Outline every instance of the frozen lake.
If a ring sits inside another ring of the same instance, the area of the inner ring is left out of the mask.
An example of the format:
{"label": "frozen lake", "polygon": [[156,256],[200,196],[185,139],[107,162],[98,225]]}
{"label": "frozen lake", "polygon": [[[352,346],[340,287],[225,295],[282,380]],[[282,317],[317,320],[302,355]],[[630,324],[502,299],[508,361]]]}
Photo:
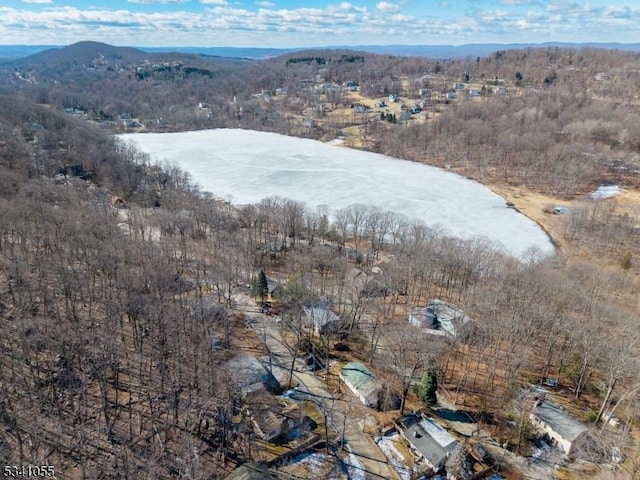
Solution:
{"label": "frozen lake", "polygon": [[124,141],[131,141],[154,159],[176,165],[188,172],[202,189],[237,204],[254,203],[266,197],[276,195],[303,201],[311,208],[325,203],[333,211],[357,203],[368,204],[424,221],[427,225],[440,228],[455,236],[466,238],[477,236],[487,239],[514,256],[521,257],[533,246],[545,253],[553,252],[553,246],[545,232],[534,222],[512,209],[506,208],[504,199],[478,183],[442,169],[380,155],[277,134],[236,129],[217,129],[172,133],[119,135]]}

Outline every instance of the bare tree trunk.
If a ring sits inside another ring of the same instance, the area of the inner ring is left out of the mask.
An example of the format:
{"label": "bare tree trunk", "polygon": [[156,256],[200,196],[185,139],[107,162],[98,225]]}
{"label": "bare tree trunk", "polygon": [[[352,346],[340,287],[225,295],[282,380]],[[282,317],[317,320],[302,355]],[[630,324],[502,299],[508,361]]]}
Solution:
{"label": "bare tree trunk", "polygon": [[617,378],[613,376],[610,380],[605,397],[602,404],[597,416],[594,421],[594,423],[599,422],[603,415],[611,397],[614,388],[617,382]]}

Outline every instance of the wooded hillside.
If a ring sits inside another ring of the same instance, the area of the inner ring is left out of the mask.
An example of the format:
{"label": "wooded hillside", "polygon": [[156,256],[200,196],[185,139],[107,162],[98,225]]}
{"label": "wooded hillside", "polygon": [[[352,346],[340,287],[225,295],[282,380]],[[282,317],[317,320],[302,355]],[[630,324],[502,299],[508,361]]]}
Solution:
{"label": "wooded hillside", "polygon": [[[456,240],[396,214],[357,204],[335,213],[276,196],[242,208],[215,201],[180,170],[164,168],[110,136],[122,123],[99,125],[106,119],[135,118],[148,130],[239,126],[327,139],[348,126],[363,125],[359,115],[318,113],[316,127],[304,127],[302,111],[318,103],[347,109],[353,97],[343,89],[310,89],[312,84],[357,82],[362,98],[376,98],[397,91],[405,98],[419,97],[418,89],[449,90],[450,81],[473,83],[504,77],[513,94],[485,93],[479,99],[429,104],[428,117],[395,124],[366,117],[366,133],[374,150],[452,168],[482,181],[521,185],[532,191],[568,198],[609,181],[630,188],[637,186],[640,139],[637,120],[640,59],[631,53],[549,49],[504,52],[482,59],[440,62],[345,52],[306,52],[249,64],[211,62],[140,64],[70,73],[73,83],[62,72],[56,85],[47,82],[47,72],[34,65],[4,77],[0,104],[0,356],[0,458],[7,464],[54,464],[59,478],[223,478],[236,466],[260,456],[250,423],[242,414],[243,395],[227,362],[239,352],[271,357],[266,340],[249,327],[237,301],[260,270],[282,280],[280,333],[295,357],[312,339],[326,356],[368,362],[386,386],[412,405],[420,405],[412,388],[427,370],[435,369],[441,390],[482,420],[501,439],[527,440],[515,406],[522,386],[556,378],[568,408],[593,428],[596,444],[584,457],[599,464],[608,462],[613,446],[625,452],[624,472],[638,478],[637,424],[640,419],[640,324],[637,300],[638,250],[637,211],[619,211],[614,204],[588,202],[558,221],[565,253],[518,262],[480,241]],[[408,321],[409,311],[436,298],[453,303],[475,320],[478,329],[445,342],[425,339]],[[315,338],[302,323],[305,305],[330,304],[343,321],[340,336],[331,333]],[[354,267],[376,278],[376,288],[353,288]],[[619,416],[624,427],[613,431],[602,421],[605,414]],[[604,71],[608,80],[594,79]]]}

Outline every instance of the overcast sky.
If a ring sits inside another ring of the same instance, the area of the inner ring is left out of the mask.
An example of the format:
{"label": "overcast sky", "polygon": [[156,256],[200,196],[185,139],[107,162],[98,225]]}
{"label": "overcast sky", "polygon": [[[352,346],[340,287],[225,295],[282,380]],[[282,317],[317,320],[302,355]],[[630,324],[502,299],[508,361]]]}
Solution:
{"label": "overcast sky", "polygon": [[574,42],[610,42],[633,43],[640,42],[640,0],[601,1],[541,0],[354,0],[347,2],[319,0],[0,0],[0,44],[63,45],[83,40],[93,40],[119,45],[142,46],[189,46],[300,47],[374,44],[378,45],[399,44],[533,43],[551,41]]}

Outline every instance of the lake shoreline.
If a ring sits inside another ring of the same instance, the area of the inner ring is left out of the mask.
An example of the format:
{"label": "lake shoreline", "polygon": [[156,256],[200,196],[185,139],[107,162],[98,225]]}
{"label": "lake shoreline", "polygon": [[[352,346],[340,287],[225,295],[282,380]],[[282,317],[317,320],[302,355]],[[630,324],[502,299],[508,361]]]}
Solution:
{"label": "lake shoreline", "polygon": [[557,244],[542,225],[525,215],[507,207],[505,198],[487,186],[451,171],[419,162],[348,148],[344,148],[313,140],[260,131],[233,129],[216,129],[180,132],[118,135],[122,140],[137,143],[137,147],[155,159],[172,163],[190,174],[201,189],[237,204],[256,203],[269,196],[287,197],[304,202],[309,208],[325,203],[334,211],[359,203],[402,214],[411,219],[418,220],[435,229],[443,229],[446,235],[462,238],[481,237],[512,256],[520,257],[535,245],[545,254],[556,252]]}

